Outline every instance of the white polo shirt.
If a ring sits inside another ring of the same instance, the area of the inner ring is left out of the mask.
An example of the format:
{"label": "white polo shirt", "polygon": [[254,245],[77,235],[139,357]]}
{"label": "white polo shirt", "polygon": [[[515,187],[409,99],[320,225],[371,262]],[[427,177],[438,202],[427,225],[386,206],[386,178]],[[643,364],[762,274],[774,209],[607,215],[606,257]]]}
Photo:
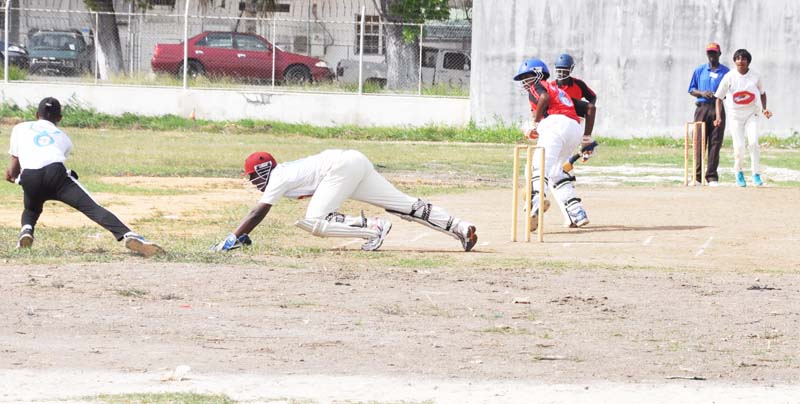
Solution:
{"label": "white polo shirt", "polygon": [[321,182],[334,164],[341,161],[344,150],[331,149],[312,156],[289,162],[278,164],[271,172],[269,182],[259,202],[273,205],[283,196],[296,199],[312,196]]}
{"label": "white polo shirt", "polygon": [[51,122],[46,120],[39,120],[20,123],[13,128],[10,141],[9,154],[18,158],[22,170],[29,169],[38,169],[53,163],[64,162],[72,148],[72,142],[68,136]]}
{"label": "white polo shirt", "polygon": [[741,121],[748,119],[751,116],[760,112],[760,95],[765,93],[760,76],[750,68],[746,74],[741,74],[735,69],[733,69],[724,76],[715,94],[716,98],[722,99],[727,97],[726,114],[732,115],[732,118]]}

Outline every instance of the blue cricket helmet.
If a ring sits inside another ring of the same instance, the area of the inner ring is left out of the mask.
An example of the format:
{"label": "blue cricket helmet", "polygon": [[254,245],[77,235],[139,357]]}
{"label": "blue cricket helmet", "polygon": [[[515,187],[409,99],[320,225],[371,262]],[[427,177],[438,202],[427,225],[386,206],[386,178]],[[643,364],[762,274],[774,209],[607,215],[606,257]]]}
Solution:
{"label": "blue cricket helmet", "polygon": [[574,68],[575,64],[573,57],[570,55],[565,53],[558,56],[554,65],[555,67],[555,74],[557,80],[562,80],[570,77],[571,73]]}
{"label": "blue cricket helmet", "polygon": [[546,80],[549,76],[549,70],[544,62],[540,59],[535,58],[531,58],[524,61],[520,66],[517,73],[512,80],[518,81],[523,80],[521,76],[528,74],[533,74],[535,79],[534,82],[542,79]]}

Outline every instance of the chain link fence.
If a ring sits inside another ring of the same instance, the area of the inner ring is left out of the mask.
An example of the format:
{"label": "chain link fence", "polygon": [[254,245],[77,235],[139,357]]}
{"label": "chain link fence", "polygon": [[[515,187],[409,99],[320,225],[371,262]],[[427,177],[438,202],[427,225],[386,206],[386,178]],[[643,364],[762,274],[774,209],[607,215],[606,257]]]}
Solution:
{"label": "chain link fence", "polygon": [[166,8],[135,10],[130,3],[127,10],[111,13],[26,7],[26,0],[2,3],[4,45],[0,48],[11,66],[4,70],[4,81],[64,82],[205,88],[232,88],[265,87],[307,91],[346,92],[385,92],[394,93],[467,96],[469,91],[471,27],[469,21],[449,21],[424,24],[391,24],[361,9],[346,6],[336,7],[332,0],[308,8],[306,18],[291,18],[293,14],[275,12],[261,16],[244,17],[244,10],[237,15],[212,15],[214,10],[204,10],[204,15],[193,15],[189,9]]}

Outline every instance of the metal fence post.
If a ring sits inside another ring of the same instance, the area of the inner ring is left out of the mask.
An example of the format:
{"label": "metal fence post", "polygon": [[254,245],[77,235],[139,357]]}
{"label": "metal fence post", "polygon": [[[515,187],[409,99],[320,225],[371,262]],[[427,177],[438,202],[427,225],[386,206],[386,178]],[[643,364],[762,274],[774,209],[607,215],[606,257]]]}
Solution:
{"label": "metal fence post", "polygon": [[128,52],[129,63],[128,72],[129,76],[133,76],[133,38],[132,21],[133,7],[133,3],[129,3],[128,24]]}
{"label": "metal fence post", "polygon": [[422,66],[423,48],[423,44],[422,40],[423,36],[423,30],[424,24],[420,24],[419,45],[419,52],[418,75],[418,95],[421,95],[422,85]]}
{"label": "metal fence post", "polygon": [[183,51],[183,90],[187,89],[188,59],[188,16],[190,0],[186,0],[185,10],[184,17],[184,21],[183,44],[184,42]]}
{"label": "metal fence post", "polygon": [[99,61],[100,39],[99,41],[100,36],[99,13],[95,11],[95,33],[93,41],[94,41],[95,54],[94,73],[94,84],[98,84],[99,66]]}
{"label": "metal fence post", "polygon": [[365,19],[365,6],[362,5],[361,12],[360,26],[359,47],[359,72],[358,79],[359,77],[358,86],[358,93],[360,96],[363,92],[363,61],[364,41]]}
{"label": "metal fence post", "polygon": [[272,44],[272,54],[271,83],[271,89],[273,92],[275,88],[276,74],[276,53],[277,49],[276,42],[276,37],[277,33],[276,28],[276,19],[274,11],[272,17],[272,36],[271,40]]}
{"label": "metal fence post", "polygon": [[[5,6],[4,25],[4,55],[8,55],[8,49],[9,43],[8,39],[9,33],[9,22],[10,0],[6,0]],[[9,69],[8,57],[4,57],[4,65],[3,63],[4,71],[4,76],[3,81],[7,84],[9,80]]]}

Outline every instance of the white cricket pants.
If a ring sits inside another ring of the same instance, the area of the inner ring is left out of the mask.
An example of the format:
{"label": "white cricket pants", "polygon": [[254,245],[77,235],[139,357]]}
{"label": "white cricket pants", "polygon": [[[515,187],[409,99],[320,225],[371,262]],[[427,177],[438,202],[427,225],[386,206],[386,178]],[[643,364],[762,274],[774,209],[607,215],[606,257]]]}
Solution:
{"label": "white cricket pants", "polygon": [[758,114],[754,113],[743,120],[737,119],[729,115],[728,117],[727,126],[732,132],[732,136],[734,153],[734,174],[743,171],[743,164],[745,160],[745,148],[746,144],[750,152],[752,174],[756,174],[760,173],[760,148],[758,138]]}
{"label": "white cricket pants", "polygon": [[[583,132],[579,123],[572,119],[563,115],[550,115],[541,121],[537,128],[539,135],[537,146],[544,147],[545,151],[545,176],[551,184],[556,184],[566,176],[563,170],[563,165],[572,154],[576,152]],[[533,175],[537,176],[541,150],[537,149],[534,155],[533,170]]]}
{"label": "white cricket pants", "polygon": [[355,150],[347,150],[342,153],[340,161],[333,165],[316,190],[310,201],[306,214],[306,219],[323,219],[330,213],[337,211],[345,200],[352,199],[364,202],[390,210],[406,213],[410,212],[413,204],[418,200],[400,191],[375,170],[370,160],[360,152]]}

